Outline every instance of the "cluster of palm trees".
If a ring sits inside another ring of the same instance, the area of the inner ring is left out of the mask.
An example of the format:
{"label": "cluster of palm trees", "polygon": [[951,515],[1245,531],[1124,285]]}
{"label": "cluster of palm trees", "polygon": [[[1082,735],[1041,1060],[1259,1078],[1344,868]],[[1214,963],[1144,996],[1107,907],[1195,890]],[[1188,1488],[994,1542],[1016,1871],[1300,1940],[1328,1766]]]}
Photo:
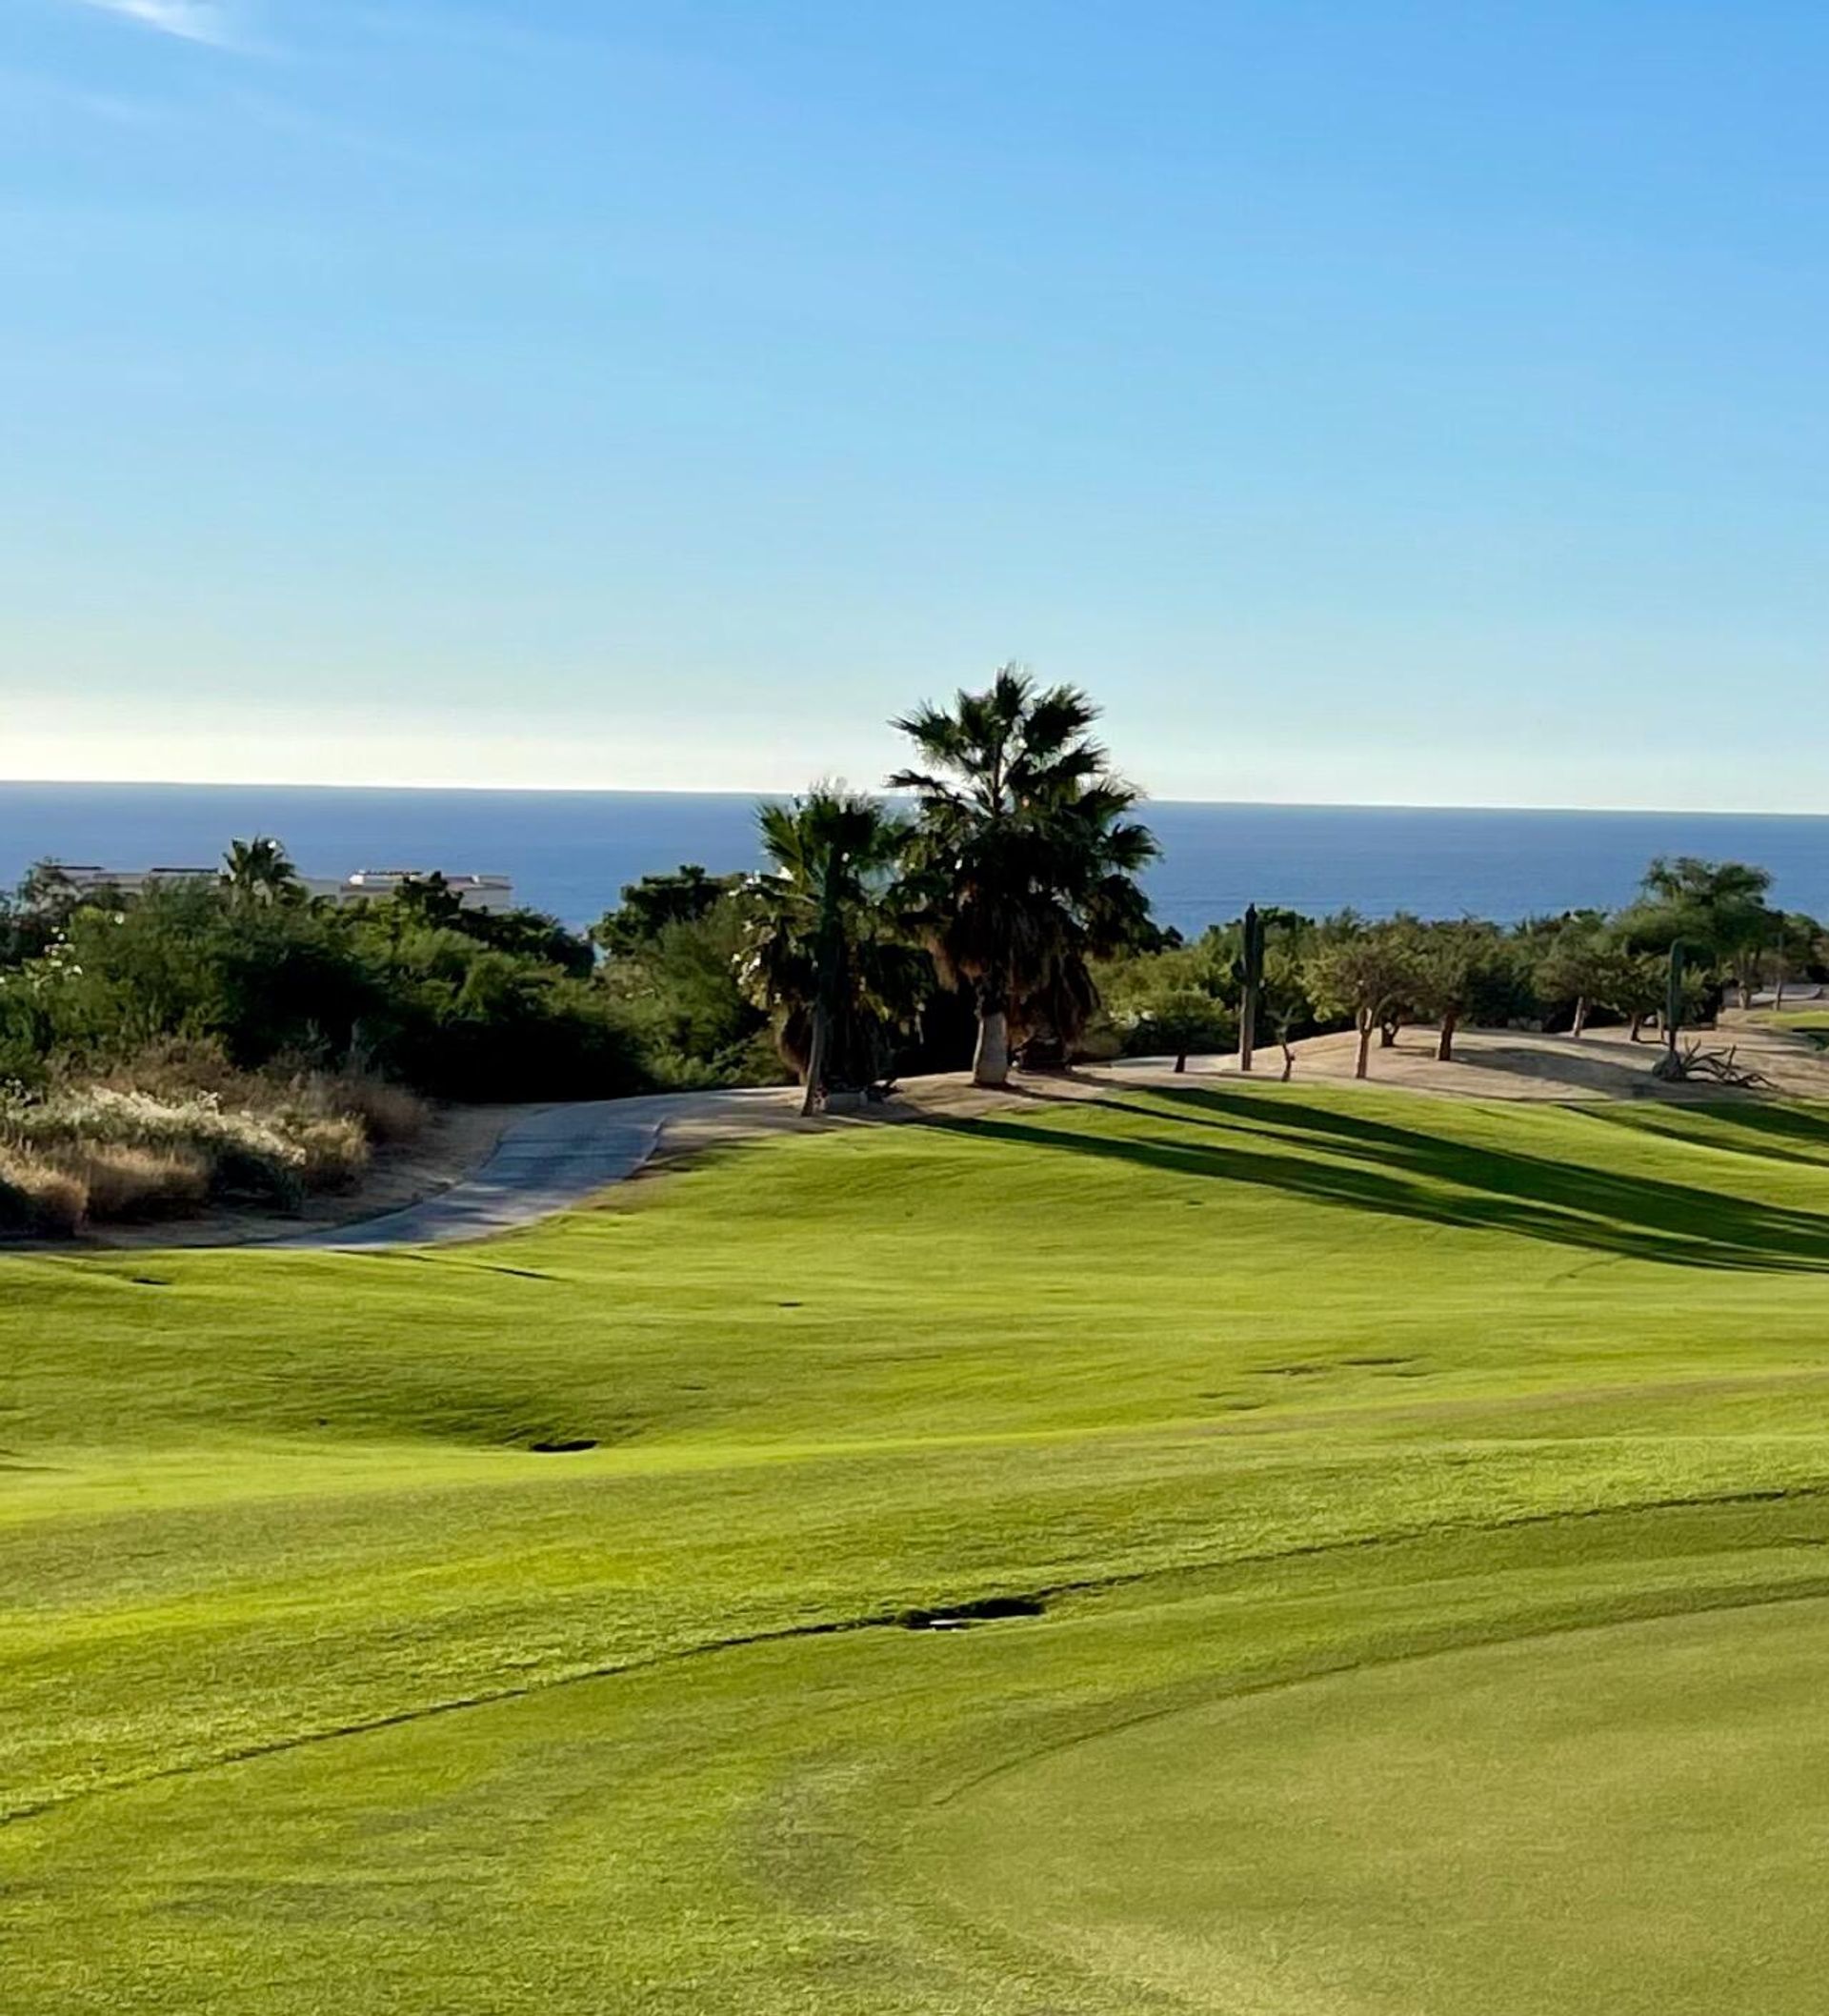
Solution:
{"label": "cluster of palm trees", "polygon": [[890,792],[909,795],[911,810],[829,785],[760,812],[761,838],[773,870],[751,880],[741,978],[752,998],[772,1015],[782,1053],[803,1077],[809,1112],[833,1090],[867,1085],[938,980],[970,988],[978,1023],[973,1075],[980,1085],[1003,1085],[1017,1052],[1031,1064],[1064,1059],[1097,1004],[1090,962],[1148,937],[1148,906],[1135,877],[1158,851],[1150,832],[1131,816],[1140,795],[1118,776],[1091,732],[1099,710],[1075,687],[1040,687],[1015,666],[1005,666],[983,693],[960,692],[950,708],[925,704],[893,724],[913,742],[916,760],[886,779]]}

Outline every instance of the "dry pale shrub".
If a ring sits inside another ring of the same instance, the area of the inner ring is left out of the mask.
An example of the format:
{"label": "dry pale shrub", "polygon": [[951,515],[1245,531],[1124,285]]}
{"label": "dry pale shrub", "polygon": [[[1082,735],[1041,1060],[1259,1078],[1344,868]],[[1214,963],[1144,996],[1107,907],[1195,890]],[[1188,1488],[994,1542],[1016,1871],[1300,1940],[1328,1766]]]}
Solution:
{"label": "dry pale shrub", "polygon": [[81,1227],[88,1208],[87,1189],[79,1178],[29,1156],[0,1149],[0,1231],[47,1237],[70,1237]]}
{"label": "dry pale shrub", "polygon": [[382,1145],[399,1144],[416,1139],[430,1123],[430,1102],[405,1087],[366,1073],[350,1072],[325,1077],[316,1082],[330,1110],[357,1119],[371,1142]]}
{"label": "dry pale shrub", "polygon": [[167,1104],[181,1104],[200,1094],[213,1095],[218,1104],[233,1108],[256,1109],[272,1102],[277,1095],[273,1081],[260,1074],[245,1071],[231,1063],[219,1042],[210,1038],[170,1037],[155,1040],[103,1072],[84,1075],[66,1088],[76,1091],[92,1082],[118,1092],[147,1094]]}
{"label": "dry pale shrub", "polygon": [[212,1193],[256,1197],[283,1205],[294,1204],[303,1191],[306,1154],[278,1119],[222,1109],[213,1095],[194,1095],[181,1101],[166,1101],[148,1094],[117,1091],[99,1085],[37,1100],[12,1100],[0,1109],[0,1143],[45,1158],[58,1151],[131,1148],[200,1159],[210,1171]]}
{"label": "dry pale shrub", "polygon": [[308,1190],[346,1189],[355,1186],[368,1168],[371,1153],[369,1139],[360,1120],[352,1116],[342,1115],[295,1121],[290,1130],[302,1157],[298,1177]]}
{"label": "dry pale shrub", "polygon": [[99,1081],[55,1083],[43,1095],[0,1095],[0,1154],[10,1174],[0,1178],[0,1230],[75,1229],[85,1217],[107,1222],[195,1211],[211,1198],[251,1199],[291,1210],[312,1190],[350,1190],[369,1167],[372,1142],[409,1140],[425,1127],[430,1108],[417,1095],[367,1073],[248,1073],[234,1068],[214,1046],[173,1042],[147,1053]]}
{"label": "dry pale shrub", "polygon": [[101,1145],[57,1150],[47,1165],[60,1170],[82,1184],[87,1194],[87,1218],[93,1222],[122,1222],[183,1215],[201,1206],[210,1194],[211,1172],[208,1159],[192,1149],[153,1150],[128,1145]]}

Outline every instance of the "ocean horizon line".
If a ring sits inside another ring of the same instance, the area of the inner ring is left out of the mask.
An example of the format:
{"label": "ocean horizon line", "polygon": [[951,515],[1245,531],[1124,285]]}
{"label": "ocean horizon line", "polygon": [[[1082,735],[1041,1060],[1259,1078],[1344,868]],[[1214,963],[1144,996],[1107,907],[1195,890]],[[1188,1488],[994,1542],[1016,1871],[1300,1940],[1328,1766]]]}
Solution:
{"label": "ocean horizon line", "polygon": [[[553,798],[714,799],[751,803],[802,796],[814,782],[789,787],[660,786],[302,780],[71,777],[0,777],[0,791],[171,791],[224,793],[331,793],[349,796],[434,795]],[[1249,812],[1259,811],[1451,814],[1640,818],[1664,816],[1690,819],[1829,819],[1829,808],[1689,806],[1664,803],[1605,804],[1409,799],[1198,797],[1144,792],[1144,805]],[[881,796],[904,796],[908,794],[878,792]],[[842,777],[817,780],[851,783]]]}

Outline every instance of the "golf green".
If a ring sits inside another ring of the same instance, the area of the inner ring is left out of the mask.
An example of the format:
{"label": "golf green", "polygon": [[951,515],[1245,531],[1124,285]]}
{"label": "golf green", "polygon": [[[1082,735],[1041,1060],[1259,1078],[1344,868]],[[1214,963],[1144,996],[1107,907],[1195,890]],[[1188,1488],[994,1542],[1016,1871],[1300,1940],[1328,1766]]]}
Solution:
{"label": "golf green", "polygon": [[1822,1900],[1812,1877],[1829,1850],[1829,1606],[1820,1600],[1572,1632],[1370,1666],[1147,1720],[1000,1771],[943,1804],[918,1840],[932,1873],[976,1912],[1112,1984],[1167,1990],[1204,2009],[1332,2016],[1530,2016],[1571,1998],[1621,2016],[1696,2009],[1724,2016],[1802,2016],[1822,2006]]}

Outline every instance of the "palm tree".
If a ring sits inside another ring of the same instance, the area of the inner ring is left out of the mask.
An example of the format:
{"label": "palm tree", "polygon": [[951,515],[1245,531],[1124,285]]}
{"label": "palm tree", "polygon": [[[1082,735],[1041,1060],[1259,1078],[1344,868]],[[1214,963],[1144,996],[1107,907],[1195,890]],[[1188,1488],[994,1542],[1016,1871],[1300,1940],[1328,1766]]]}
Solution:
{"label": "palm tree", "polygon": [[747,996],[774,1018],[778,1047],[805,1081],[804,1114],[813,1114],[833,1085],[859,1087],[880,1073],[886,1034],[912,1017],[927,977],[925,958],[897,923],[891,900],[909,837],[910,826],[869,796],[821,785],[788,804],[766,804],[758,809],[759,834],[774,871],[753,877],[743,892],[747,917],[738,974]]}
{"label": "palm tree", "polygon": [[930,944],[945,976],[973,986],[979,1027],[973,1076],[982,1086],[1007,1083],[1014,1030],[1019,1041],[1046,1033],[1068,1050],[1098,1001],[1088,961],[1133,939],[1147,924],[1147,902],[1133,877],[1158,851],[1149,831],[1126,817],[1141,796],[1111,770],[1108,756],[1088,735],[1099,710],[1071,685],[1040,689],[1015,666],[1004,666],[983,694],[958,693],[951,711],[927,703],[893,724],[913,740],[924,766],[896,772],[888,788],[915,794],[920,818],[912,856]]}
{"label": "palm tree", "polygon": [[1640,900],[1627,910],[1620,922],[1636,949],[1658,952],[1678,941],[1703,957],[1735,984],[1741,1008],[1750,1007],[1760,957],[1771,937],[1777,916],[1765,902],[1774,877],[1767,870],[1737,861],[1711,862],[1689,857],[1654,858],[1642,880]]}
{"label": "palm tree", "polygon": [[251,841],[234,840],[225,856],[219,880],[237,903],[249,905],[294,900],[304,892],[296,868],[277,840],[258,836]]}

